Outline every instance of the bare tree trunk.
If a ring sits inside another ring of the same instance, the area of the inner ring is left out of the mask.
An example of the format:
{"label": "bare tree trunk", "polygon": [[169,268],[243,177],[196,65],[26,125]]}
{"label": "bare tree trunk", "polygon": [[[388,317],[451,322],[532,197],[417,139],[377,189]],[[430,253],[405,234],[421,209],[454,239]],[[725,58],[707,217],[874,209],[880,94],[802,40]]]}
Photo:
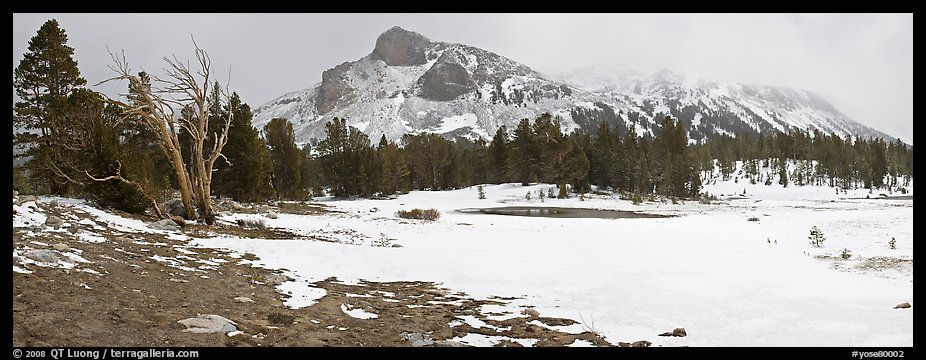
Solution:
{"label": "bare tree trunk", "polygon": [[[143,72],[133,76],[125,60],[112,56],[116,66],[112,67],[118,76],[102,81],[128,80],[130,92],[126,94],[130,102],[107,100],[123,109],[126,115],[136,117],[159,135],[161,149],[170,160],[176,174],[182,202],[188,218],[198,218],[209,224],[214,223],[211,194],[212,169],[217,158],[224,157],[221,152],[227,141],[227,136],[232,118],[231,111],[226,118],[221,133],[215,133],[213,145],[207,156],[204,150],[204,141],[208,138],[210,109],[221,108],[221,103],[228,103],[228,92],[220,89],[217,81],[212,93],[209,92],[211,65],[210,57],[194,43],[199,68],[194,71],[175,57],[171,60],[166,58],[168,79],[152,78]],[[189,134],[193,142],[190,164],[184,163],[179,140],[180,129]],[[153,89],[151,79],[163,86]],[[177,118],[174,106],[181,109]]]}

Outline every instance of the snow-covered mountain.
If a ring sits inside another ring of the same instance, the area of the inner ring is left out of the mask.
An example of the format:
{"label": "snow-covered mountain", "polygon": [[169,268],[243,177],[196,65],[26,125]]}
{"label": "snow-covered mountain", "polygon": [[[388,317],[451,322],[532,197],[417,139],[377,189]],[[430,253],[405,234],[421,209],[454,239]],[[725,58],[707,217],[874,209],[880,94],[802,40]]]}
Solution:
{"label": "snow-covered mountain", "polygon": [[564,131],[583,129],[593,131],[601,121],[623,129],[633,124],[639,133],[652,133],[654,120],[669,115],[684,121],[694,142],[716,134],[754,133],[770,131],[785,131],[790,128],[818,129],[832,134],[891,137],[856,122],[839,112],[819,96],[808,91],[688,79],[683,75],[666,70],[643,72],[620,68],[590,67],[573,72],[554,80],[524,65],[488,51],[465,45],[433,41],[417,33],[394,26],[378,37],[373,52],[356,61],[343,63],[325,71],[320,82],[307,89],[286,94],[254,110],[254,124],[260,128],[273,118],[282,117],[294,122],[297,139],[302,142],[325,137],[325,123],[334,117],[347,118],[349,124],[362,130],[375,142],[382,134],[394,141],[406,133],[437,132],[449,137],[488,138],[503,124],[511,131],[521,118],[535,118],[546,111],[559,117]]}

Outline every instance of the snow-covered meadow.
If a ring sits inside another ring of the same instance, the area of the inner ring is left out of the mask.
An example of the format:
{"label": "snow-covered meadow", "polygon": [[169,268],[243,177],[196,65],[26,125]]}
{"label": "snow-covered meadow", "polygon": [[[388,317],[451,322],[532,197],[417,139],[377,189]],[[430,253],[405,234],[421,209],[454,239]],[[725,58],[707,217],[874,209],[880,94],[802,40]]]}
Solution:
{"label": "snow-covered meadow", "polygon": [[[452,291],[475,297],[517,297],[507,305],[482,310],[512,317],[529,305],[545,316],[572,318],[583,323],[570,331],[595,330],[612,342],[650,340],[657,346],[913,346],[913,309],[892,309],[897,303],[913,302],[913,199],[864,199],[880,195],[861,190],[838,194],[831,187],[785,187],[729,181],[705,186],[704,190],[721,197],[710,205],[696,202],[644,202],[638,205],[611,195],[593,195],[585,199],[539,199],[538,193],[553,186],[541,184],[524,187],[517,184],[485,185],[485,199],[479,199],[476,187],[444,192],[415,191],[392,200],[351,200],[317,199],[337,212],[309,216],[286,214],[266,220],[267,225],[334,241],[288,240],[261,240],[221,237],[193,240],[199,245],[253,253],[259,257],[257,265],[286,270],[295,280],[280,285],[281,292],[293,292],[287,303],[291,307],[309,306],[325,293],[311,284],[334,276],[343,282],[432,281]],[[629,210],[677,216],[668,218],[572,219],[460,213],[458,209],[524,205]],[[443,215],[434,222],[396,218],[396,211],[414,208],[437,208]],[[812,247],[807,237],[812,226],[820,227],[827,239],[821,248]],[[689,336],[680,338],[655,336],[678,327],[685,327]],[[493,342],[486,336],[480,339],[455,339],[487,346]],[[232,214],[223,220],[261,216],[252,214]],[[839,255],[847,248],[853,256],[845,261]],[[397,247],[372,246],[383,242],[402,245]],[[888,242],[896,238],[896,249],[890,249]]]}

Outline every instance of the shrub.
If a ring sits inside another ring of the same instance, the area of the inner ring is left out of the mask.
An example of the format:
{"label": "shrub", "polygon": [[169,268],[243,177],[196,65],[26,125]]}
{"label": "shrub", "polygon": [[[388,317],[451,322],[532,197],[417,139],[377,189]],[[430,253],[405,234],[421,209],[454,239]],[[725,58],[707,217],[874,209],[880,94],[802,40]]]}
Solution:
{"label": "shrub", "polygon": [[440,217],[440,212],[436,209],[416,209],[409,210],[399,210],[396,214],[398,217],[406,219],[435,220]]}
{"label": "shrub", "polygon": [[483,185],[479,185],[477,186],[478,194],[478,198],[481,199],[486,199]]}
{"label": "shrub", "polygon": [[237,225],[243,228],[248,229],[265,230],[266,228],[265,221],[261,219],[237,219],[236,222]]}
{"label": "shrub", "polygon": [[754,222],[758,222],[760,219],[757,217],[751,217],[747,219],[749,220],[747,221]]}
{"label": "shrub", "polygon": [[822,230],[817,227],[818,226],[813,226],[808,237],[812,245],[816,247],[822,247],[822,245],[825,240]]}
{"label": "shrub", "polygon": [[849,259],[852,255],[850,251],[846,248],[845,248],[841,254],[842,259],[846,259],[845,260]]}
{"label": "shrub", "polygon": [[892,241],[891,239],[888,243],[890,249],[892,250],[896,250],[896,239],[892,237]]}

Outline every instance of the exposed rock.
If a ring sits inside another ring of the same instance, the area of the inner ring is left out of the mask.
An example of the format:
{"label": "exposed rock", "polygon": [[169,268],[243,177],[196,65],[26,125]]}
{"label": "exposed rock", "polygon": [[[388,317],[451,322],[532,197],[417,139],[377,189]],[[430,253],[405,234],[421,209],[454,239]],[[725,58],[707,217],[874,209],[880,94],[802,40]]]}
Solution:
{"label": "exposed rock", "polygon": [[57,216],[51,215],[49,216],[48,216],[45,222],[46,227],[47,226],[53,227],[56,229],[60,228],[63,224],[63,220],[59,217]]}
{"label": "exposed rock", "polygon": [[19,199],[21,203],[30,202],[28,201],[33,201],[33,202],[37,200],[36,196],[32,195],[24,195],[19,198]]}
{"label": "exposed rock", "polygon": [[196,317],[180,320],[177,322],[187,327],[182,331],[200,334],[205,333],[209,334],[216,333],[225,333],[237,331],[236,325],[233,321],[217,315],[201,314]]}
{"label": "exposed rock", "polygon": [[391,244],[391,247],[394,248],[402,248],[403,246],[399,244]]}
{"label": "exposed rock", "polygon": [[54,208],[58,206],[58,202],[57,199],[53,199],[47,203],[49,208]]}
{"label": "exposed rock", "polygon": [[525,347],[519,343],[509,340],[505,339],[500,341],[494,346],[501,347]]}
{"label": "exposed rock", "polygon": [[537,310],[530,308],[528,308],[522,311],[523,316],[524,315],[526,315],[530,317],[538,317],[541,315],[540,314]]}
{"label": "exposed rock", "polygon": [[434,341],[433,346],[434,347],[469,347],[469,346],[463,343],[455,341],[445,340],[437,340],[439,341]]}
{"label": "exposed rock", "polygon": [[411,347],[419,347],[430,346],[434,343],[428,335],[419,333],[407,333],[403,335],[407,341],[411,342]]}
{"label": "exposed rock", "polygon": [[267,205],[260,205],[259,207],[258,205],[257,212],[260,213],[266,213],[270,211],[271,211],[271,207],[270,207]]}
{"label": "exposed rock", "polygon": [[632,344],[631,343],[623,342],[618,342],[618,346],[621,347],[631,347]]}
{"label": "exposed rock", "polygon": [[421,65],[427,63],[426,52],[431,43],[429,39],[415,32],[409,31],[397,26],[396,26],[383,33],[377,38],[375,47],[370,56],[372,60],[383,60],[387,65],[394,66],[404,66]]}
{"label": "exposed rock", "polygon": [[58,251],[65,252],[70,251],[70,249],[68,245],[61,243],[57,243],[52,246],[52,248]]}
{"label": "exposed rock", "polygon": [[640,340],[640,341],[633,342],[630,347],[649,347],[652,343],[648,341],[644,340]]}
{"label": "exposed rock", "polygon": [[454,54],[448,51],[439,57],[436,63],[417,80],[421,90],[419,95],[423,98],[438,101],[450,101],[462,95],[476,90],[477,86],[466,68],[461,65],[455,58]]}
{"label": "exposed rock", "polygon": [[76,223],[72,223],[68,228],[68,232],[72,234],[77,234],[79,231],[79,227]]}
{"label": "exposed rock", "polygon": [[186,225],[186,221],[181,217],[176,215],[173,215],[169,218],[179,226],[182,227]]}
{"label": "exposed rock", "polygon": [[195,213],[190,216],[187,214],[185,209],[181,200],[174,200],[169,204],[169,208],[168,212],[169,214],[181,217],[187,219],[195,218]]}
{"label": "exposed rock", "polygon": [[58,259],[57,255],[53,251],[45,249],[34,249],[24,252],[23,255],[25,257],[38,262],[47,263],[57,263]]}
{"label": "exposed rock", "polygon": [[169,281],[177,283],[187,283],[190,281],[183,279],[170,278]]}
{"label": "exposed rock", "polygon": [[19,192],[15,190],[13,190],[13,197],[15,197],[19,196]]}
{"label": "exposed rock", "polygon": [[335,108],[339,102],[346,103],[353,99],[356,95],[353,87],[350,86],[350,80],[347,73],[352,68],[352,63],[345,62],[335,67],[327,70],[322,73],[322,81],[317,91],[315,105],[318,114],[323,114]]}
{"label": "exposed rock", "polygon": [[27,227],[28,230],[34,233],[36,233],[40,232],[44,230],[44,225],[32,225]]}
{"label": "exposed rock", "polygon": [[277,213],[272,210],[269,210],[265,216],[270,219],[277,219],[278,217]]}
{"label": "exposed rock", "polygon": [[537,320],[545,325],[550,326],[567,326],[579,323],[575,320],[564,318],[560,318],[542,317],[537,319]]}
{"label": "exposed rock", "polygon": [[242,303],[253,303],[254,301],[253,299],[246,297],[242,296],[240,297],[236,297],[233,299],[237,302]]}
{"label": "exposed rock", "polygon": [[275,286],[283,283],[289,280],[287,277],[279,274],[269,274],[264,276],[264,282],[272,286]]}
{"label": "exposed rock", "polygon": [[152,229],[158,230],[173,231],[177,231],[180,229],[176,222],[170,219],[163,219],[156,222],[149,224],[148,227]]}
{"label": "exposed rock", "polygon": [[911,308],[912,306],[910,303],[906,302],[902,303],[901,303],[894,307],[894,309],[900,309]]}
{"label": "exposed rock", "polygon": [[670,337],[668,336],[675,337],[683,337],[687,336],[687,331],[683,328],[677,328],[672,331],[665,332],[658,335],[659,336]]}

